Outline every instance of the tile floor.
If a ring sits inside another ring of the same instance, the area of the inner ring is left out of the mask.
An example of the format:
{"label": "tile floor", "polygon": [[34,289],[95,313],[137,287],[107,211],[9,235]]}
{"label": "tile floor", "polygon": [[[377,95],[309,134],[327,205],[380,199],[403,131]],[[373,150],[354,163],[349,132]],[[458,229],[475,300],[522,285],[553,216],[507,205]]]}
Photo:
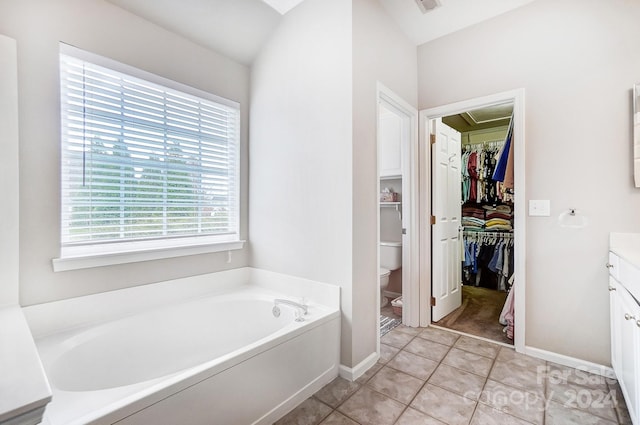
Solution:
{"label": "tile floor", "polygon": [[621,391],[616,381],[519,354],[510,348],[435,328],[409,328],[401,325],[381,338],[381,359],[363,376],[353,383],[338,377],[276,423],[276,425],[459,425],[463,424],[480,425],[597,425],[631,424]]}

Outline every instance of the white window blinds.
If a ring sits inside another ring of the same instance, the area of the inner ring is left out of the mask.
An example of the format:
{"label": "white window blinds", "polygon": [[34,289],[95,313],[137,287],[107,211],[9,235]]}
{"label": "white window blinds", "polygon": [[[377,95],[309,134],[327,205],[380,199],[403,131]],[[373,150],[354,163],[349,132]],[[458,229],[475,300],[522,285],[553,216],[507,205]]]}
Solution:
{"label": "white window blinds", "polygon": [[[73,48],[65,48],[60,55],[62,148],[61,165],[61,238],[63,254],[65,248],[136,241],[154,241],[155,246],[166,246],[160,241],[184,243],[184,238],[199,238],[194,243],[206,243],[239,240],[238,166],[239,158],[239,108],[236,103],[205,93],[192,94],[195,90],[100,57],[110,67],[104,67],[65,53]],[[133,72],[125,73],[111,68],[122,68]],[[184,89],[188,92],[168,87],[162,83]]]}

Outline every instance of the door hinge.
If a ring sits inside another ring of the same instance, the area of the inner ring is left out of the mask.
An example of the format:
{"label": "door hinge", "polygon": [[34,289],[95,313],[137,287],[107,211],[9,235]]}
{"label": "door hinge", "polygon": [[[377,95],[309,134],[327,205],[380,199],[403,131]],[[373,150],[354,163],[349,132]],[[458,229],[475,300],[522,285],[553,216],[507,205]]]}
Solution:
{"label": "door hinge", "polygon": [[431,144],[435,144],[436,142],[436,135],[434,134],[430,134],[430,142]]}
{"label": "door hinge", "polygon": [[435,225],[436,223],[436,217],[432,215],[430,217],[430,221],[431,225]]}
{"label": "door hinge", "polygon": [[436,299],[435,297],[431,297],[430,304],[431,302],[431,306],[436,306]]}
{"label": "door hinge", "polygon": [[405,235],[407,234],[407,230],[406,228],[402,228],[402,234]]}

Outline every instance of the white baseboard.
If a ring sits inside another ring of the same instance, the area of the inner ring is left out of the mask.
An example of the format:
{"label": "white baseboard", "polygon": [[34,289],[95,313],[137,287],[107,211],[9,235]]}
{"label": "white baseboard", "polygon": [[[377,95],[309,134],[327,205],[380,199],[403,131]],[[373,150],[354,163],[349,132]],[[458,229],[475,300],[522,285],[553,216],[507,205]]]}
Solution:
{"label": "white baseboard", "polygon": [[548,351],[533,347],[525,346],[525,354],[533,357],[552,362],[565,366],[600,375],[609,378],[615,378],[615,374],[612,368],[607,366],[572,357]]}
{"label": "white baseboard", "polygon": [[352,368],[350,368],[341,364],[339,368],[339,376],[350,381],[354,381],[364,374],[369,368],[376,364],[379,358],[379,353],[373,352],[362,361],[358,364]]}

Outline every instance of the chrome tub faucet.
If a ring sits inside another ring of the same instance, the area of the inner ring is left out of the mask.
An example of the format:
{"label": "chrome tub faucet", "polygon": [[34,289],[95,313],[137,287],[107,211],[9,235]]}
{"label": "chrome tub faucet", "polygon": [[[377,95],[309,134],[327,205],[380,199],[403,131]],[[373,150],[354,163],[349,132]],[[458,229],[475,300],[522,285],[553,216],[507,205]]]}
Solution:
{"label": "chrome tub faucet", "polygon": [[296,315],[295,321],[300,322],[304,321],[303,315],[308,315],[308,306],[303,300],[301,304],[297,302],[284,299],[274,299],[274,306],[272,310],[274,317],[279,317],[280,313],[279,305],[282,304],[290,306],[296,308]]}

